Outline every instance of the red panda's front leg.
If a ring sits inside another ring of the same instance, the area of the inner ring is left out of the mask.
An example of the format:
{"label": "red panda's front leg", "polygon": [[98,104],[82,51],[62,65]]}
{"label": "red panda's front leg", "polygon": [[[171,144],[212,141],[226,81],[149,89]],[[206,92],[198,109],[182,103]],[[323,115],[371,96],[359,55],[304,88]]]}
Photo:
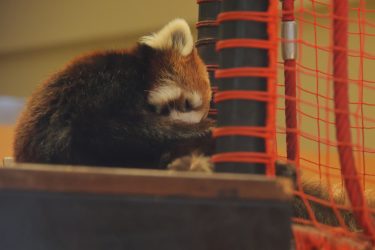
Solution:
{"label": "red panda's front leg", "polygon": [[200,172],[204,172],[209,173],[213,172],[214,168],[213,164],[209,156],[206,156],[201,153],[197,152],[196,152],[189,155],[178,158],[171,162],[167,167],[169,170],[176,171],[185,171]]}

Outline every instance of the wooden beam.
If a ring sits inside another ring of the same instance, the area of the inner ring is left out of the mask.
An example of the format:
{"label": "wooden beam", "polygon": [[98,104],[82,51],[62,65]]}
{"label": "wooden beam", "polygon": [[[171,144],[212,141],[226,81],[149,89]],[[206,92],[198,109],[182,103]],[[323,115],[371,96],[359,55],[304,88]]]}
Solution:
{"label": "wooden beam", "polygon": [[147,249],[175,250],[233,249],[290,249],[291,229],[290,217],[292,213],[290,204],[291,192],[290,181],[283,179],[272,179],[244,174],[212,174],[96,167],[13,164],[9,161],[0,171],[0,249],[26,249],[30,250],[49,249],[59,250],[82,249],[98,250],[105,249],[117,250],[124,249],[140,250]]}
{"label": "wooden beam", "polygon": [[0,168],[0,189],[45,191],[60,192],[111,194],[150,195],[155,195],[204,198],[225,198],[275,200],[289,200],[292,196],[292,188],[289,180],[281,178],[273,179],[261,176],[248,175],[244,174],[222,174],[216,173],[212,174],[187,172],[175,172],[163,170],[146,170],[122,168],[89,167],[77,166],[64,166],[33,164],[13,164],[12,167],[8,167]]}

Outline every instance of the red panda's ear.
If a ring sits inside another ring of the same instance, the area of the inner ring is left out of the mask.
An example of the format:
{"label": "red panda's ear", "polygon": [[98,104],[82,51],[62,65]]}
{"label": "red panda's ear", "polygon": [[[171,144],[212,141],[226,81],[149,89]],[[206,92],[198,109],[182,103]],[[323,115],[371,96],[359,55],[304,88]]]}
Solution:
{"label": "red panda's ear", "polygon": [[192,52],[194,44],[193,43],[193,38],[189,27],[186,21],[182,19],[175,19],[162,28],[160,31],[149,36],[145,36],[140,39],[140,44],[145,44],[153,48],[162,50],[167,49],[174,49],[180,52],[182,56],[187,56]]}

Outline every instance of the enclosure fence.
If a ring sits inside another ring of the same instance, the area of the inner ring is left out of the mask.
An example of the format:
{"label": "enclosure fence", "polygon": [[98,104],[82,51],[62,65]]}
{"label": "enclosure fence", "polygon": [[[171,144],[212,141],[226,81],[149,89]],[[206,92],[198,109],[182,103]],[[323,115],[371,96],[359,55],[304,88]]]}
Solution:
{"label": "enclosure fence", "polygon": [[[304,204],[309,218],[293,218],[293,222],[306,227],[294,226],[293,231],[297,249],[323,248],[328,249],[362,249],[369,245],[357,242],[375,242],[374,209],[375,192],[371,194],[375,186],[375,2],[362,0],[283,0],[256,1],[236,0],[198,0],[199,11],[197,48],[208,66],[216,101],[211,113],[218,121],[218,127],[214,132],[218,149],[213,158],[219,172],[239,172],[262,173],[272,176],[277,172],[275,160],[286,161],[295,164],[297,171],[297,185],[294,193]],[[335,218],[333,225],[326,225],[314,213],[313,204],[330,209]],[[306,183],[316,183],[328,191],[324,197],[309,193],[302,187]],[[347,214],[355,218],[354,226],[348,224]],[[317,229],[318,233],[305,230],[310,228]]]}

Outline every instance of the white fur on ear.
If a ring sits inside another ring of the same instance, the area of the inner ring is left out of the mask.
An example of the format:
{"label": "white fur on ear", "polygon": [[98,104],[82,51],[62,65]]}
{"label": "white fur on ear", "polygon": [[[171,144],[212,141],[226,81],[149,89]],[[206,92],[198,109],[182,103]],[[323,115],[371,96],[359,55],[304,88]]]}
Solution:
{"label": "white fur on ear", "polygon": [[194,44],[193,43],[193,38],[189,27],[187,23],[184,19],[175,19],[166,25],[158,32],[151,35],[142,37],[140,40],[140,44],[145,44],[155,49],[176,49],[184,56],[188,55],[192,52]]}

